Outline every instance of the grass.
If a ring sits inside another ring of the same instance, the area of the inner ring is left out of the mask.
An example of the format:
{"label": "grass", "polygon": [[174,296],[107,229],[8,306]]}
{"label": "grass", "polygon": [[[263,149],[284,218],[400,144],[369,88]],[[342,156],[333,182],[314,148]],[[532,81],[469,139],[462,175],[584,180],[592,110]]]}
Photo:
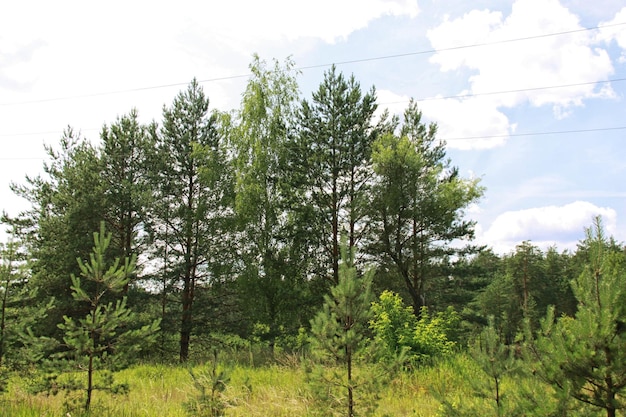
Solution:
{"label": "grass", "polygon": [[[230,378],[220,400],[225,406],[225,415],[231,417],[313,416],[315,402],[307,386],[304,370],[293,361],[289,364],[271,364],[255,367],[248,364],[229,367]],[[126,395],[112,395],[99,391],[94,393],[91,416],[106,417],[146,417],[150,416],[177,417],[189,416],[184,405],[199,394],[186,366],[145,364],[135,366],[116,374],[115,381],[128,383],[131,391]],[[479,372],[465,355],[460,355],[448,361],[412,372],[403,372],[383,388],[375,415],[379,417],[397,416],[434,417],[438,415],[440,406],[435,389],[461,401],[472,401],[479,407],[484,399],[477,398],[465,377],[480,378]],[[51,396],[29,394],[26,389],[28,381],[14,377],[0,407],[0,415],[15,417],[66,417],[65,398],[62,394]],[[201,372],[207,365],[196,365],[193,372]],[[71,417],[78,417],[80,413],[72,412]],[[514,380],[507,384],[513,386]]]}

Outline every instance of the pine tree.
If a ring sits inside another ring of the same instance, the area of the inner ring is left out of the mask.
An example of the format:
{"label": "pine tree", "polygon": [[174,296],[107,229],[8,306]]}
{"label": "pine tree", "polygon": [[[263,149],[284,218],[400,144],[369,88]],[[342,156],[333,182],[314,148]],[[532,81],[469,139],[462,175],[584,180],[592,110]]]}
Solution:
{"label": "pine tree", "polygon": [[552,384],[557,391],[564,393],[581,402],[604,410],[607,417],[615,417],[617,410],[626,408],[623,397],[626,386],[626,257],[623,250],[614,251],[605,236],[600,217],[594,220],[593,228],[588,228],[585,244],[589,251],[588,262],[583,272],[572,283],[572,288],[579,305],[575,316],[562,316],[555,319],[554,308],[550,309],[535,343],[530,343],[530,350],[537,361],[537,373],[545,380]]}
{"label": "pine tree", "polygon": [[113,256],[130,257],[134,254],[139,255],[146,250],[145,244],[146,226],[148,220],[147,215],[153,204],[152,181],[154,177],[151,171],[157,168],[154,163],[155,151],[154,136],[152,132],[156,129],[155,125],[144,126],[139,123],[137,110],[133,110],[119,118],[109,126],[103,126],[100,136],[102,143],[101,157],[102,163],[102,174],[105,184],[106,210],[102,215],[112,233],[113,238],[110,250]]}
{"label": "pine tree", "polygon": [[[123,265],[118,257],[107,269],[106,252],[111,242],[112,234],[105,232],[104,222],[101,222],[100,231],[93,234],[94,246],[88,262],[77,259],[82,276],[71,275],[72,295],[76,302],[89,304],[89,313],[83,318],[77,319],[65,316],[63,322],[57,326],[64,332],[64,341],[68,351],[62,355],[71,357],[78,368],[86,371],[87,379],[86,384],[69,384],[64,387],[70,390],[80,390],[85,392],[84,410],[89,411],[94,390],[101,389],[112,391],[119,390],[120,386],[113,384],[112,374],[106,384],[100,386],[94,382],[94,374],[97,369],[103,368],[114,369],[127,361],[153,338],[158,329],[159,322],[155,321],[140,328],[131,328],[137,321],[130,309],[126,305],[126,297],[105,304],[103,297],[111,293],[119,293],[124,290],[135,267],[135,257],[125,258]],[[92,291],[87,292],[81,277],[95,285]]]}
{"label": "pine tree", "polygon": [[289,149],[293,152],[290,158],[290,167],[294,174],[292,178],[294,185],[299,191],[300,200],[294,204],[303,233],[308,237],[311,252],[310,257],[321,261],[314,274],[328,278],[331,284],[337,284],[340,258],[340,238],[342,233],[346,234],[349,248],[355,247],[366,238],[366,210],[369,200],[368,188],[372,173],[370,161],[371,147],[377,133],[373,121],[373,116],[377,107],[374,87],[363,95],[360,85],[353,76],[346,78],[333,67],[324,75],[324,79],[310,101],[303,100],[298,115],[299,131]]}
{"label": "pine tree", "polygon": [[378,258],[380,263],[393,264],[411,299],[415,315],[419,316],[422,307],[429,304],[426,297],[433,287],[433,280],[438,277],[448,277],[449,273],[443,267],[449,264],[449,258],[475,252],[476,248],[470,245],[462,247],[450,243],[473,238],[474,222],[463,219],[464,210],[482,196],[482,189],[478,184],[478,180],[464,179],[445,157],[445,143],[436,139],[436,124],[426,126],[421,120],[422,115],[415,103],[411,102],[404,115],[404,121],[399,130],[399,135],[389,132],[380,135],[373,145],[372,156],[373,166],[376,176],[372,192],[373,200],[370,207],[372,221],[370,225],[376,240],[371,247],[372,254]]}
{"label": "pine tree", "polygon": [[36,290],[29,288],[26,269],[25,254],[14,233],[6,244],[0,243],[0,393],[6,389],[10,372],[15,370],[24,371],[33,363],[38,363],[55,344],[52,340],[35,334],[32,329],[46,317],[53,304],[53,299],[41,304],[36,302]]}
{"label": "pine tree", "polygon": [[31,205],[30,209],[19,214],[11,223],[18,227],[19,237],[28,254],[30,273],[29,285],[37,290],[38,302],[43,306],[49,302],[50,297],[55,297],[55,305],[46,318],[39,323],[44,335],[53,337],[60,341],[62,337],[55,325],[65,316],[80,317],[84,312],[73,303],[68,278],[72,273],[80,274],[75,257],[88,257],[92,244],[91,233],[99,228],[99,223],[104,217],[105,207],[104,184],[101,161],[98,150],[85,138],[70,128],[64,132],[59,148],[45,147],[50,160],[43,165],[45,174],[33,178],[27,177],[25,185],[12,184],[12,190],[18,195],[28,200]]}
{"label": "pine tree", "polygon": [[[342,261],[339,268],[339,281],[325,297],[325,301],[322,309],[311,322],[313,351],[322,361],[322,365],[318,367],[315,379],[318,385],[318,394],[322,394],[324,400],[341,404],[341,409],[346,410],[349,417],[355,416],[358,402],[355,398],[357,387],[365,392],[366,378],[358,378],[355,373],[355,367],[358,362],[359,351],[367,341],[366,332],[371,314],[370,305],[372,300],[371,285],[373,274],[372,269],[360,277],[354,264],[354,253],[342,244]],[[336,392],[337,387],[344,391],[345,395]],[[333,367],[339,367],[336,373]]]}
{"label": "pine tree", "polygon": [[164,283],[164,290],[171,284],[171,288],[180,289],[179,360],[184,363],[189,357],[191,338],[194,328],[194,311],[196,296],[202,285],[216,279],[217,270],[228,251],[224,248],[231,241],[228,237],[229,227],[224,223],[232,214],[231,187],[229,181],[230,171],[226,169],[227,155],[223,148],[222,115],[216,112],[208,113],[209,101],[198,82],[194,78],[186,90],[177,95],[170,108],[163,108],[163,125],[156,142],[159,166],[154,209],[154,234],[162,249],[165,272],[172,275]]}

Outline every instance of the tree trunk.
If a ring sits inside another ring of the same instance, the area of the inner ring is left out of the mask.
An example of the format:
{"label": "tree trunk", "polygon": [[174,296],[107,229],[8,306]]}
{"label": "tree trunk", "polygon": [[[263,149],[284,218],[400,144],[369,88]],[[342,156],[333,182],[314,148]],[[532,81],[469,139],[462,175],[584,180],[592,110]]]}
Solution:
{"label": "tree trunk", "polygon": [[354,401],[353,397],[352,376],[352,360],[351,349],[347,346],[347,369],[348,399],[348,417],[354,417]]}
{"label": "tree trunk", "polygon": [[89,352],[88,373],[88,383],[86,392],[86,396],[85,411],[89,412],[93,388],[93,352]]}
{"label": "tree trunk", "polygon": [[337,285],[339,281],[339,259],[340,255],[339,246],[339,232],[338,207],[337,190],[336,179],[333,179],[332,202],[332,258],[333,280],[333,284]]}
{"label": "tree trunk", "polygon": [[182,296],[182,311],[180,337],[180,345],[179,358],[180,362],[187,362],[189,355],[189,348],[192,325],[192,301],[193,303],[192,294],[192,279],[189,277],[185,277],[184,286]]}

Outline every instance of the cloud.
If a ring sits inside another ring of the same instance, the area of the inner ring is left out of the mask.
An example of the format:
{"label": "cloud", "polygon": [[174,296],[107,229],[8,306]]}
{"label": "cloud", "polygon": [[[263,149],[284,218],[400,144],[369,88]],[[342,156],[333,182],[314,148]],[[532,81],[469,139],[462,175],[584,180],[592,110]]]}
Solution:
{"label": "cloud", "polygon": [[408,106],[410,102],[411,98],[408,96],[396,93],[386,89],[377,89],[376,92],[378,107],[376,113],[377,120],[386,109],[391,115],[397,115],[401,117]]}
{"label": "cloud", "polygon": [[622,50],[620,61],[622,63],[626,62],[626,25],[622,25],[626,20],[626,6],[619,11],[611,21],[603,22],[598,26],[609,26],[600,30],[598,35],[598,39],[607,43],[609,43],[614,40]]}
{"label": "cloud", "polygon": [[[597,42],[591,31],[579,31],[582,27],[577,16],[571,13],[556,0],[518,0],[513,4],[510,15],[505,18],[501,12],[485,10],[474,10],[457,19],[452,20],[448,17],[438,26],[428,31],[427,35],[433,47],[441,51],[434,54],[431,59],[443,72],[469,70],[472,74],[468,77],[469,87],[467,94],[478,94],[511,91],[505,94],[493,94],[477,97],[472,101],[460,99],[448,99],[444,106],[433,106],[431,116],[443,126],[457,124],[462,111],[478,105],[488,116],[476,119],[466,130],[479,132],[486,129],[485,123],[495,123],[492,129],[501,134],[514,131],[513,123],[499,110],[527,103],[535,107],[551,105],[556,118],[566,118],[574,107],[582,106],[585,99],[614,97],[613,90],[608,85],[596,86],[586,82],[607,79],[614,71],[611,60],[606,50],[596,47]],[[496,146],[502,143],[502,138],[490,141],[477,142],[477,146],[449,145],[462,148]],[[564,88],[537,89],[537,87],[559,86],[581,84]],[[577,32],[554,36],[544,36],[540,35],[573,31]],[[489,44],[470,48],[449,49],[459,46]],[[535,37],[541,37],[512,42],[507,40]]]}
{"label": "cloud", "polygon": [[421,102],[420,106],[428,119],[436,121],[438,125],[438,136],[446,141],[448,147],[462,150],[475,149],[486,149],[503,145],[508,135],[515,131],[516,126],[509,121],[508,117],[496,108],[490,99],[479,97],[472,97],[465,99],[452,99],[430,100]]}
{"label": "cloud", "polygon": [[385,15],[414,17],[420,12],[416,0],[350,0],[346,1],[320,0],[316,2],[296,2],[288,0],[256,1],[235,0],[218,4],[218,12],[201,16],[209,19],[216,31],[246,42],[268,40],[275,41],[284,39],[291,41],[304,37],[320,38],[329,44],[348,37],[352,32],[365,27],[374,19]]}
{"label": "cloud", "polygon": [[[423,112],[424,122],[437,121],[438,131],[437,136],[445,141],[449,147],[459,149],[481,149],[490,148],[504,144],[506,137],[515,130],[515,125],[511,124],[506,116],[491,105],[487,99],[476,97],[461,100],[436,98],[418,101],[418,108]],[[379,107],[377,111],[378,116],[386,109],[391,113],[401,117],[410,102],[410,97],[381,88],[377,93]],[[455,114],[456,118],[442,118],[438,116],[449,112]]]}
{"label": "cloud", "polygon": [[6,39],[0,38],[0,88],[5,88],[9,90],[24,90],[32,85],[32,80],[26,81],[23,77],[23,73],[26,72],[34,54],[46,44],[41,40],[35,40],[24,43],[19,43]]}
{"label": "cloud", "polygon": [[589,202],[583,201],[578,201],[562,206],[548,206],[505,212],[499,215],[484,232],[480,231],[478,238],[481,242],[490,246],[500,253],[507,252],[526,239],[543,248],[554,245],[562,249],[568,248],[573,249],[578,241],[584,237],[584,229],[590,226],[593,218],[598,215],[602,217],[608,234],[612,234],[616,231],[617,213],[613,208],[605,207],[599,207]]}

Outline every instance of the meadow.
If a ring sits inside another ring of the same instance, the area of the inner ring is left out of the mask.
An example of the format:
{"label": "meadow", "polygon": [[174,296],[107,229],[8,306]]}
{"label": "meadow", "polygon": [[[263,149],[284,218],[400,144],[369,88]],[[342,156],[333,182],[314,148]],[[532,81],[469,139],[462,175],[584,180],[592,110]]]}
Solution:
{"label": "meadow", "polygon": [[[225,416],[315,416],[315,400],[308,389],[305,372],[295,359],[287,357],[274,363],[257,366],[234,364],[225,366],[229,379],[223,392],[219,392],[219,400],[223,403]],[[191,411],[185,406],[201,395],[189,371],[190,367],[179,365],[139,364],[115,374],[116,381],[128,383],[129,393],[116,395],[99,391],[95,392],[91,415],[106,417],[141,417],[150,416],[179,417],[202,414]],[[448,362],[410,372],[400,372],[381,393],[375,416],[413,416],[428,417],[437,415],[439,403],[431,393],[432,388],[443,381],[457,387],[461,381],[455,378],[453,368],[459,363]],[[69,394],[60,392],[56,395],[33,394],[28,390],[32,382],[28,377],[13,376],[10,381],[7,392],[2,397],[2,416],[37,417],[78,416],[81,412],[68,409],[68,403],[76,393]],[[190,368],[197,376],[212,367],[212,363],[197,364]],[[467,360],[458,357],[454,362]]]}
{"label": "meadow", "polygon": [[[128,384],[129,393],[116,395],[99,391],[95,392],[90,416],[109,417],[141,417],[152,416],[175,417],[224,415],[235,417],[270,416],[281,417],[330,415],[331,411],[320,411],[307,382],[306,372],[298,357],[286,355],[258,366],[226,360],[214,367],[214,362],[197,363],[193,366],[153,364],[140,364],[116,373],[116,382]],[[416,369],[399,371],[377,394],[377,406],[373,415],[379,417],[401,416],[430,417],[449,415],[440,402],[444,397],[450,406],[462,405],[457,414],[471,415],[479,409],[482,415],[497,415],[495,398],[490,391],[489,380],[474,361],[465,354],[460,353],[436,363]],[[13,376],[2,399],[2,415],[14,417],[75,417],[83,415],[79,407],[71,406],[78,393],[60,393],[56,395],[34,394],[28,390],[33,381],[27,377]],[[513,374],[501,381],[500,397],[517,394],[522,384],[531,390],[539,388],[536,383]],[[193,409],[190,405],[202,398],[203,390],[206,397],[213,397],[214,404],[219,404],[223,414],[206,408]],[[214,369],[225,372],[227,378],[222,390],[212,391],[211,375]],[[344,414],[344,409],[338,406],[335,410],[339,416]],[[195,383],[190,370],[196,377]],[[545,388],[540,388],[545,395]]]}

